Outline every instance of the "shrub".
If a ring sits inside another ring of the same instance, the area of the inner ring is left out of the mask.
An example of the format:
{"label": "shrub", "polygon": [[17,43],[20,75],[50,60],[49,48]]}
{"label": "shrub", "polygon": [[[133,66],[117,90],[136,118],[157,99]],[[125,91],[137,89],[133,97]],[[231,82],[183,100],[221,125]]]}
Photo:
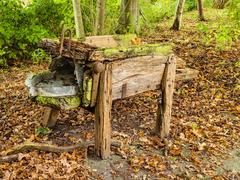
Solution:
{"label": "shrub", "polygon": [[35,48],[39,40],[43,37],[47,35],[47,31],[45,30],[43,26],[36,24],[33,14],[28,8],[24,8],[20,0],[1,0],[0,3],[0,60],[3,62],[10,59],[22,58],[26,58],[30,55],[28,52]]}

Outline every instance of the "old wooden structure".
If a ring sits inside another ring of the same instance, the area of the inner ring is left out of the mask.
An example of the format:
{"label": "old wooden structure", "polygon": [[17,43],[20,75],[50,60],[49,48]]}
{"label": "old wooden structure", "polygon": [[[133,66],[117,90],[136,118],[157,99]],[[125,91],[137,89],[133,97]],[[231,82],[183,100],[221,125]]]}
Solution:
{"label": "old wooden structure", "polygon": [[184,61],[178,58],[173,55],[171,46],[167,44],[146,44],[140,43],[139,39],[133,35],[126,35],[122,36],[102,36],[88,37],[84,43],[74,40],[64,39],[63,37],[60,41],[45,39],[39,45],[54,57],[50,67],[50,71],[31,76],[26,80],[26,84],[29,88],[30,96],[34,97],[33,99],[39,103],[47,106],[45,112],[43,123],[46,126],[53,127],[57,120],[59,109],[66,109],[75,108],[80,106],[89,109],[95,109],[95,151],[97,155],[103,159],[109,157],[110,153],[111,135],[111,113],[112,101],[130,96],[150,90],[160,89],[162,96],[157,114],[156,127],[156,132],[164,139],[169,133],[173,93],[175,77],[178,80],[190,79],[196,76],[196,71],[186,68]]}

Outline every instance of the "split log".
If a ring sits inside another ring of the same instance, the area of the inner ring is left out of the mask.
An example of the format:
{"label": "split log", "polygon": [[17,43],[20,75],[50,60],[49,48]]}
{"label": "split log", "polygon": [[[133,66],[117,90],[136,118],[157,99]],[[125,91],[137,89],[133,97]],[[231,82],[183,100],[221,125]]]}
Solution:
{"label": "split log", "polygon": [[176,69],[176,59],[172,56],[170,56],[165,68],[164,73],[162,80],[161,87],[162,95],[162,99],[161,97],[162,102],[158,105],[157,117],[156,126],[156,133],[158,134],[163,138],[167,137],[169,135],[170,127],[171,114],[173,97],[174,85]]}
{"label": "split log", "polygon": [[53,108],[49,107],[45,107],[44,113],[43,120],[42,122],[43,126],[51,128],[52,127],[54,127],[57,121],[57,118],[59,114],[60,110],[58,109]]}
{"label": "split log", "polygon": [[95,109],[95,154],[103,159],[109,158],[110,154],[110,149],[111,129],[111,121],[110,123],[111,117],[112,97],[112,70],[111,63],[110,63],[106,65],[105,71],[103,71],[100,75],[100,79],[98,92],[97,103]]}

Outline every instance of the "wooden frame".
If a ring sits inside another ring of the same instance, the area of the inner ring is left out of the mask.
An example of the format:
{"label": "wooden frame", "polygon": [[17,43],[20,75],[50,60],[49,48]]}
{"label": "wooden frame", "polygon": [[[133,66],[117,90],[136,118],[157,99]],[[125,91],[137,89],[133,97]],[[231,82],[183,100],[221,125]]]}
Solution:
{"label": "wooden frame", "polygon": [[[43,40],[40,44],[41,47],[51,54],[57,57],[59,55],[67,61],[74,61],[75,67],[75,75],[77,75],[78,71],[82,70],[80,74],[87,75],[86,78],[90,80],[91,88],[88,98],[88,103],[84,106],[81,98],[86,95],[84,89],[75,95],[79,98],[81,106],[85,108],[95,108],[95,154],[103,159],[110,157],[111,133],[111,113],[112,101],[132,96],[146,91],[160,89],[162,96],[161,100],[158,105],[156,124],[155,131],[161,138],[165,138],[169,136],[171,116],[171,112],[175,79],[180,80],[188,80],[196,77],[199,72],[185,67],[186,63],[181,59],[173,55],[172,48],[170,44],[141,44],[136,46],[132,46],[132,40],[137,37],[132,35],[128,36],[101,36],[87,37],[85,44],[76,40],[64,39],[62,54],[58,52],[59,42],[47,39]],[[46,126],[51,127],[55,125],[59,111],[58,109],[46,108],[43,123]],[[78,75],[77,78],[80,88],[83,83]],[[85,66],[80,70],[80,64]],[[86,70],[90,73],[85,73]]]}

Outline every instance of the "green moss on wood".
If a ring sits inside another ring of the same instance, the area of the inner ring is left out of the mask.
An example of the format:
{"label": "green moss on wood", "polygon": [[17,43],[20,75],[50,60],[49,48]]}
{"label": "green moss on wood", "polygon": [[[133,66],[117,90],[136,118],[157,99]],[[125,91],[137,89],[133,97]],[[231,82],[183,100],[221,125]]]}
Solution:
{"label": "green moss on wood", "polygon": [[83,94],[82,103],[83,107],[87,107],[89,106],[91,102],[92,86],[92,78],[89,74],[88,72],[84,74],[83,89]]}
{"label": "green moss on wood", "polygon": [[142,45],[139,45],[122,47],[110,48],[104,48],[94,52],[90,58],[90,59],[94,61],[101,60],[109,60],[122,59],[127,58],[140,56],[155,55],[168,55],[172,53],[172,47],[171,45],[151,44],[146,44]]}
{"label": "green moss on wood", "polygon": [[36,99],[37,102],[42,105],[47,106],[58,108],[65,109],[72,109],[77,107],[80,106],[80,102],[81,102],[79,97],[63,97],[59,98],[55,97],[51,97],[37,96]]}

